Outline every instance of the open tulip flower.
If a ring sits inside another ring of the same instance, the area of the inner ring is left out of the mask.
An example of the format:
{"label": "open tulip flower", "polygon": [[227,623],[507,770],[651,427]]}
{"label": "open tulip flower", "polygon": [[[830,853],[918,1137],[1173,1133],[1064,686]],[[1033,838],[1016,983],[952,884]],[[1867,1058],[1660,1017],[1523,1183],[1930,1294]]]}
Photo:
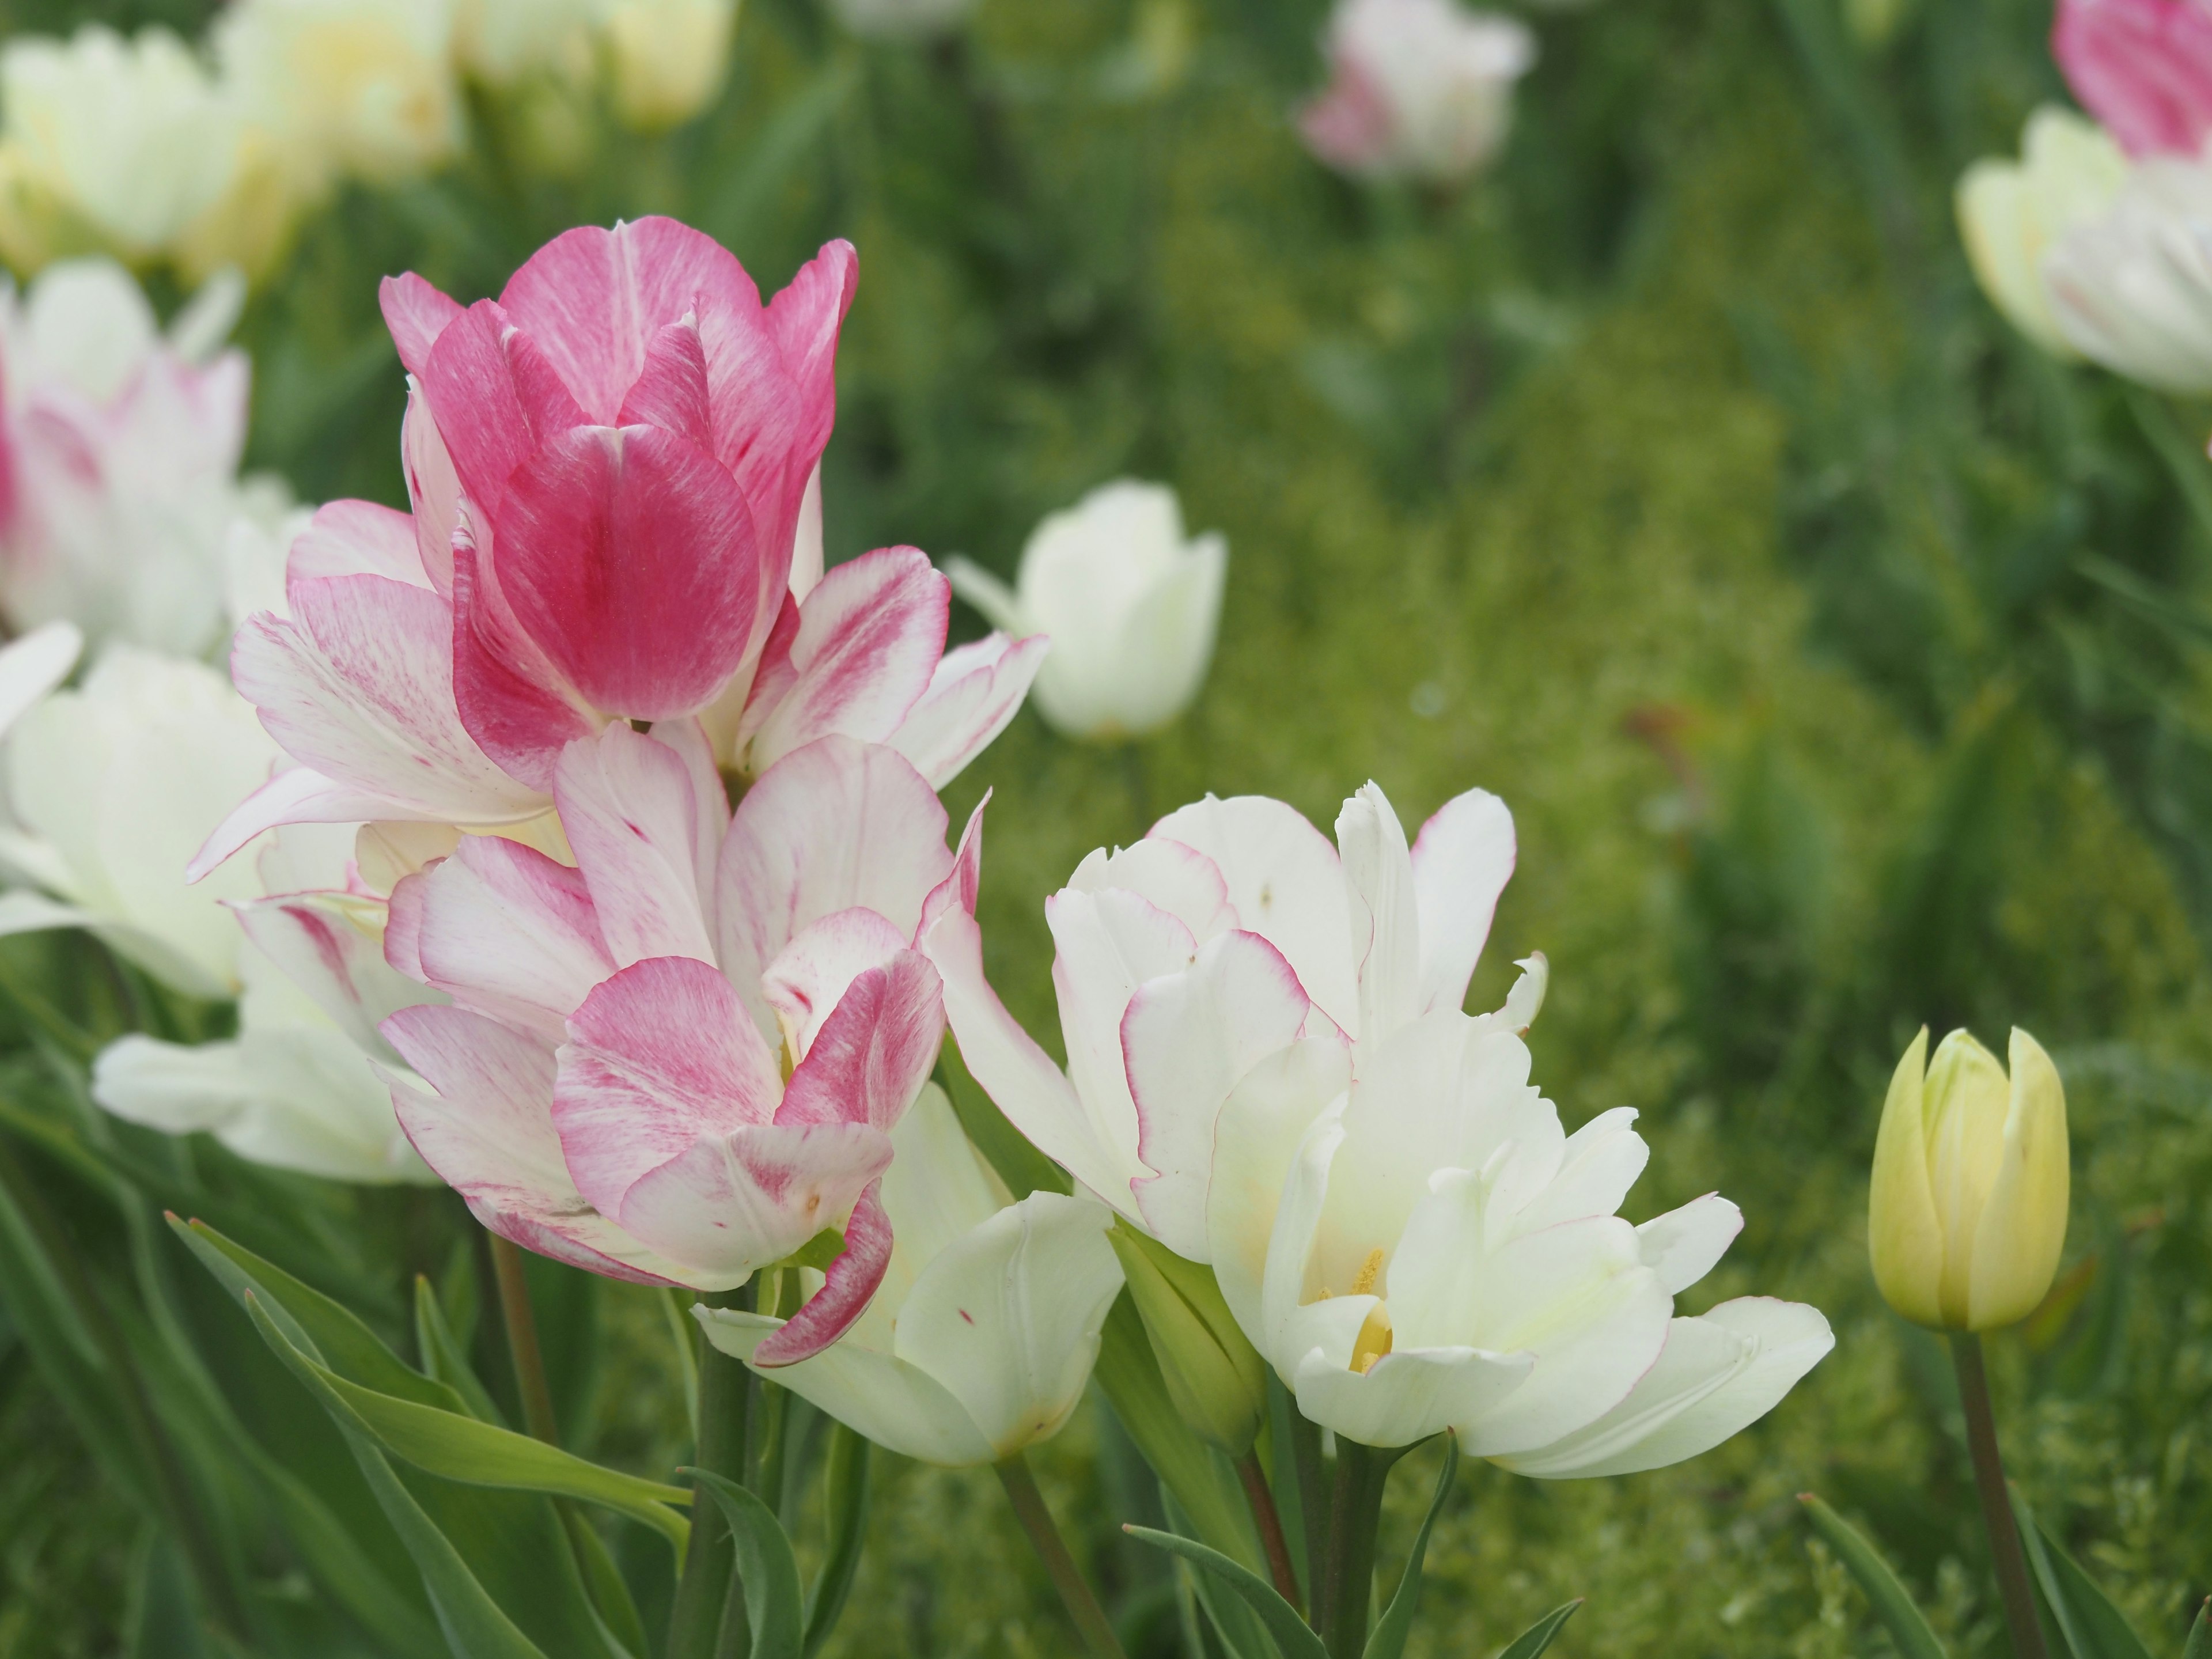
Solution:
{"label": "open tulip flower", "polygon": [[394,890],[385,947],[392,963],[453,1000],[395,1012],[382,1029],[428,1090],[395,1079],[394,1105],[415,1146],[494,1231],[541,1252],[613,1277],[726,1290],[832,1231],[844,1237],[823,1290],[754,1354],[757,1364],[787,1363],[819,1349],[860,1315],[885,1272],[892,1239],[875,1185],[891,1160],[890,1133],[934,1065],[944,1027],[938,975],[910,941],[940,910],[973,908],[981,822],[972,819],[957,858],[945,847],[946,816],[928,782],[896,751],[833,735],[793,752],[761,776],[732,816],[705,738],[696,721],[670,721],[642,735],[619,723],[565,748],[550,781],[574,868],[513,840],[478,836]]}
{"label": "open tulip flower", "polygon": [[1638,1228],[1614,1214],[1649,1154],[1626,1108],[1604,1114],[1570,1137],[1529,1082],[1524,1031],[1540,1006],[1546,969],[1536,957],[1500,1012],[1470,1018],[1460,1007],[1516,855],[1511,817],[1497,798],[1475,790],[1447,804],[1409,846],[1389,802],[1372,783],[1345,804],[1334,849],[1290,807],[1261,798],[1205,801],[1169,815],[1134,848],[1091,856],[1048,907],[1069,1068],[1063,1075],[1011,1018],[983,979],[973,921],[948,911],[925,933],[966,1063],[1018,1128],[1130,1219],[1190,1260],[1210,1262],[1235,1318],[1314,1419],[1363,1444],[1397,1447],[1453,1427],[1468,1449],[1545,1477],[1656,1468],[1704,1450],[1765,1413],[1832,1344],[1816,1310],[1758,1297],[1728,1303],[1699,1319],[1674,1319],[1672,1297],[1708,1272],[1741,1225],[1735,1206],[1712,1194]]}
{"label": "open tulip flower", "polygon": [[[1103,1324],[1123,1277],[1106,1237],[1112,1213],[1094,1198],[1038,1191],[1015,1203],[969,1144],[943,1091],[931,1085],[890,1134],[896,1154],[883,1179],[881,1203],[897,1238],[881,1287],[867,1310],[836,1345],[775,1373],[777,1381],[876,1443],[907,1455],[947,1467],[999,1462],[1060,1431],[1080,1400],[1099,1349]],[[710,1341],[725,1352],[749,1361],[784,1323],[769,1315],[702,1307],[695,1310]]]}
{"label": "open tulip flower", "polygon": [[2196,158],[2212,131],[2212,12],[2195,0],[2059,0],[2051,37],[2051,50],[2075,98],[2135,156],[2169,155]]}
{"label": "open tulip flower", "polygon": [[663,218],[567,233],[532,257],[497,300],[464,308],[412,275],[386,283],[385,314],[412,380],[403,443],[412,517],[354,501],[326,506],[291,552],[285,616],[256,615],[238,635],[233,675],[296,764],[238,808],[194,862],[202,875],[266,827],[294,821],[410,820],[494,827],[542,814],[563,746],[614,721],[708,716],[738,769],[763,770],[778,756],[828,732],[894,744],[942,784],[1012,718],[1044,647],[993,639],[945,654],[945,585],[913,550],[886,550],[821,576],[819,500],[808,485],[831,427],[835,337],[855,280],[851,247],[833,242],[767,307],[734,258],[703,235]]}

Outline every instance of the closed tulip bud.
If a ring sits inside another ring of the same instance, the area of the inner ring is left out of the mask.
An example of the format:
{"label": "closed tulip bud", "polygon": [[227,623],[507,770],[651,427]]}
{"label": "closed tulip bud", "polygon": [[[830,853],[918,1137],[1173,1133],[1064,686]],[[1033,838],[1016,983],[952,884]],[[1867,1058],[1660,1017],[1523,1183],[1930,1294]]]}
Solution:
{"label": "closed tulip bud", "polygon": [[1955,204],[1963,241],[1977,280],[1993,304],[2018,330],[2044,350],[2063,359],[2078,357],[2054,316],[2041,271],[2045,253],[2075,226],[2094,220],[2108,206],[2125,179],[2129,163],[2106,131],[2070,112],[2047,106],[2034,112],[2026,126],[2020,161],[1990,157],[1978,161],[1960,178]]}
{"label": "closed tulip bud", "polygon": [[1121,1221],[1107,1236],[1121,1262],[1134,1305],[1145,1326],[1171,1400],[1188,1426],[1236,1459],[1250,1449],[1266,1410],[1266,1369],[1259,1355],[1236,1322],[1210,1268],[1184,1258]]}
{"label": "closed tulip bud", "polygon": [[734,0],[611,0],[605,11],[604,29],[611,64],[613,102],[620,118],[636,130],[653,131],[677,125],[702,113],[720,91],[726,72],[737,11]]}
{"label": "closed tulip bud", "polygon": [[2030,1035],[2014,1028],[2009,1044],[2010,1074],[1967,1030],[1952,1031],[1928,1064],[1924,1027],[1893,1075],[1875,1148],[1869,1214],[1870,1253],[1877,1284],[1889,1304],[1909,1320],[1934,1328],[1978,1332],[2014,1324],[2036,1308],[2049,1289],[2059,1260],[2067,1224],[2069,1170],[2063,1090],[2051,1058]]}

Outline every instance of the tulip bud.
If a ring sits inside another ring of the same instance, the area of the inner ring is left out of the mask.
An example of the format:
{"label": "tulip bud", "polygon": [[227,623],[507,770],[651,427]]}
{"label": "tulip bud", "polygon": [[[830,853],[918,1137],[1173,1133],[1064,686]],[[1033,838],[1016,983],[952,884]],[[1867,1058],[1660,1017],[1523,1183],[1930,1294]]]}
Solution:
{"label": "tulip bud", "polygon": [[1261,1359],[1231,1315],[1210,1268],[1186,1259],[1119,1220],[1107,1237],[1121,1264],[1134,1306],[1144,1323],[1171,1401],[1188,1427],[1235,1458],[1250,1449],[1266,1410],[1266,1371]]}
{"label": "tulip bud", "polygon": [[2045,106],[2031,115],[2023,134],[2021,159],[1984,158],[1968,168],[1956,188],[1956,209],[1962,239],[1977,280],[1993,305],[2024,335],[2046,352],[2070,361],[2079,356],[2061,331],[2043,280],[2043,257],[2066,233],[2100,216],[2126,179],[2128,164],[2119,148],[2102,129],[2071,112]]}
{"label": "tulip bud", "polygon": [[613,101],[623,122],[638,130],[654,131],[679,125],[700,114],[720,91],[726,72],[737,11],[734,0],[611,0],[603,24],[611,61]]}
{"label": "tulip bud", "polygon": [[1966,1030],[1952,1031],[1928,1065],[1923,1027],[1893,1074],[1877,1139],[1870,1195],[1869,1243],[1875,1276],[1884,1297],[1900,1315],[1928,1327],[1979,1332],[2014,1323],[2030,1313],[2046,1294],[2057,1266],[2066,1231],[2069,1172],[2063,1089],[2052,1061],[2032,1036],[2015,1027],[2009,1040],[2010,1073]]}

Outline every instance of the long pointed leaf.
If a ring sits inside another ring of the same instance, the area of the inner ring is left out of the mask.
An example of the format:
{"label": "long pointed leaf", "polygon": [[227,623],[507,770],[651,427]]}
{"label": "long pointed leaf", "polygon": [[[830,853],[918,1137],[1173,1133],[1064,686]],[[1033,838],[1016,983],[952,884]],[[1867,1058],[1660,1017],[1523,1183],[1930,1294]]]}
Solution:
{"label": "long pointed leaf", "polygon": [[1177,1534],[1127,1524],[1122,1530],[1130,1536],[1182,1557],[1206,1570],[1238,1595],[1256,1613],[1281,1650],[1285,1659],[1328,1659],[1321,1639],[1270,1583],[1220,1552]]}
{"label": "long pointed leaf", "polygon": [[750,1659],[801,1659],[803,1604],[796,1560],[788,1539],[771,1509],[753,1492],[718,1474],[696,1468],[686,1471],[714,1497],[731,1529],[751,1638]]}
{"label": "long pointed leaf", "polygon": [[869,1504],[871,1442],[842,1424],[832,1423],[826,1461],[828,1545],[822,1567],[807,1595],[802,1650],[805,1659],[812,1659],[836,1626],[860,1565]]}
{"label": "long pointed leaf", "polygon": [[1384,1613],[1371,1633],[1364,1650],[1364,1659],[1401,1659],[1413,1625],[1419,1602],[1425,1553],[1432,1529],[1454,1483],[1460,1458],[1455,1434],[1447,1434],[1444,1457],[1431,1503],[1417,1533],[1403,1576]]}
{"label": "long pointed leaf", "polygon": [[1839,1558],[1868,1598],[1905,1659],[1948,1659],[1944,1649],[1906,1589],[1869,1541],[1814,1494],[1804,1493],[1798,1498],[1815,1530]]}
{"label": "long pointed leaf", "polygon": [[1583,1598],[1577,1598],[1551,1611],[1501,1652],[1498,1659],[1536,1659],[1546,1651],[1565,1623],[1583,1603]]}
{"label": "long pointed leaf", "polygon": [[510,1426],[468,1362],[448,1323],[434,1289],[426,1276],[418,1275],[416,1281],[415,1323],[424,1369],[434,1379],[453,1389],[476,1419],[501,1427]]}
{"label": "long pointed leaf", "polygon": [[2212,1659],[2212,1597],[2200,1606],[2197,1616],[2191,1627],[2182,1654],[2182,1659]]}
{"label": "long pointed leaf", "polygon": [[2012,1506],[2031,1566],[2073,1659],[2149,1659],[2148,1650],[2108,1597],[2038,1522],[2024,1500],[2014,1491],[2011,1495]]}

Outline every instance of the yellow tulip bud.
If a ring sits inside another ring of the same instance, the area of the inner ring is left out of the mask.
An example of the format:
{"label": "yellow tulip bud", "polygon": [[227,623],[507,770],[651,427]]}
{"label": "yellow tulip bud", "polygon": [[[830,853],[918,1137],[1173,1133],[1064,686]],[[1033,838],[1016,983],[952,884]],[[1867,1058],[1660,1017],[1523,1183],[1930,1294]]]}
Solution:
{"label": "yellow tulip bud", "polygon": [[1875,1280],[1886,1299],[1901,1315],[1927,1327],[1977,1332],[2009,1325],[2027,1316],[2046,1295],[2059,1261],[2069,1215],[2069,1160],[2063,1085],[2050,1057],[2031,1036],[2015,1027],[2009,1045],[2010,1074],[1967,1030],[1952,1031],[1929,1064],[1924,1027],[1896,1068],[1887,1098],[1875,1148],[1869,1207],[1869,1246]]}
{"label": "yellow tulip bud", "polygon": [[1182,1257],[1123,1221],[1118,1221],[1107,1237],[1122,1266],[1133,1303],[1144,1324],[1170,1399],[1189,1428],[1236,1458],[1251,1449],[1266,1408],[1266,1370],[1259,1355],[1234,1319],[1210,1268]]}

